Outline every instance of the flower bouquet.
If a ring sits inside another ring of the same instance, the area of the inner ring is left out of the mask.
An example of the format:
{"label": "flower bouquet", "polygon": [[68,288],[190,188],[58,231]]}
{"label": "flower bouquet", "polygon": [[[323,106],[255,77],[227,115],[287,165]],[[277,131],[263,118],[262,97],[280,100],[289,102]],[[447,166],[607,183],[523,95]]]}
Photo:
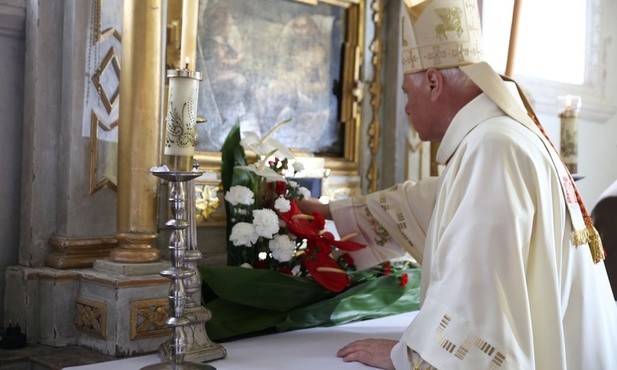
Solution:
{"label": "flower bouquet", "polygon": [[[273,132],[290,121],[283,121],[263,138],[252,132],[240,133],[240,127],[237,123],[229,133],[223,146],[221,171],[227,217],[227,239],[228,267],[201,268],[205,304],[214,314],[207,327],[210,336],[217,340],[274,330],[279,331],[321,325],[330,325],[372,317],[380,317],[417,308],[417,292],[410,294],[409,290],[418,290],[419,271],[404,266],[380,265],[367,271],[356,271],[349,252],[361,249],[365,246],[348,239],[354,235],[338,238],[326,228],[326,222],[322,214],[304,215],[297,202],[310,195],[310,191],[293,181],[293,176],[302,169],[295,160],[293,153],[272,137]],[[245,150],[249,150],[256,155],[249,164]]]}

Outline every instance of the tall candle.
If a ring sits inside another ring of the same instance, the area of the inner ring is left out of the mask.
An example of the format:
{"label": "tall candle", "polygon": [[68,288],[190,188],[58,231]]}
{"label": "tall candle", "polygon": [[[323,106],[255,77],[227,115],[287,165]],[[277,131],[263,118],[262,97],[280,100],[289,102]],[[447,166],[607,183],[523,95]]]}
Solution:
{"label": "tall candle", "polygon": [[562,110],[559,114],[560,120],[560,155],[564,163],[570,172],[574,174],[578,172],[578,115],[581,105],[581,97],[579,96],[566,95],[558,97],[559,102],[562,104]]}
{"label": "tall candle", "polygon": [[167,113],[166,118],[166,127],[164,155],[186,156],[191,156],[194,154],[196,139],[196,123],[198,95],[198,86],[201,79],[201,74],[187,69],[176,69],[167,71],[167,76],[169,80]]}
{"label": "tall candle", "polygon": [[[196,40],[198,16],[198,10],[199,0],[183,0],[182,5],[182,17],[181,40],[181,45],[180,60],[185,61],[187,57],[194,64],[196,60]],[[190,69],[195,69],[195,64],[186,67]]]}

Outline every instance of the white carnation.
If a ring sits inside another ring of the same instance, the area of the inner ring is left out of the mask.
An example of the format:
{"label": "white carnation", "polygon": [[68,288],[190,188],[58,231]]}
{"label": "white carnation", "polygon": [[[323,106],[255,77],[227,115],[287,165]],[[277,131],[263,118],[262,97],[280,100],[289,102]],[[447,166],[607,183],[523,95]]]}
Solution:
{"label": "white carnation", "polygon": [[309,198],[311,197],[311,193],[309,189],[305,187],[299,187],[298,192],[305,198]]}
{"label": "white carnation", "polygon": [[272,238],[272,235],[279,231],[279,220],[277,214],[273,210],[269,209],[261,209],[259,210],[253,210],[253,223],[256,233],[260,236],[267,238]]}
{"label": "white carnation", "polygon": [[290,201],[282,196],[281,196],[275,200],[274,207],[276,209],[281,213],[285,213],[291,210],[291,205]]}
{"label": "white carnation", "polygon": [[291,260],[295,254],[295,244],[287,235],[283,235],[277,234],[269,242],[269,248],[271,251],[273,258],[280,262],[286,262]]}
{"label": "white carnation", "polygon": [[252,205],[254,202],[253,192],[248,188],[244,186],[237,185],[233,186],[229,189],[225,195],[225,199],[229,202],[234,206],[239,204],[248,205]]}
{"label": "white carnation", "polygon": [[300,162],[294,162],[292,165],[293,168],[295,172],[299,172],[303,170],[304,170],[304,165]]}
{"label": "white carnation", "polygon": [[258,239],[259,235],[257,235],[254,225],[249,223],[241,222],[234,225],[229,238],[235,246],[250,246],[255,243]]}

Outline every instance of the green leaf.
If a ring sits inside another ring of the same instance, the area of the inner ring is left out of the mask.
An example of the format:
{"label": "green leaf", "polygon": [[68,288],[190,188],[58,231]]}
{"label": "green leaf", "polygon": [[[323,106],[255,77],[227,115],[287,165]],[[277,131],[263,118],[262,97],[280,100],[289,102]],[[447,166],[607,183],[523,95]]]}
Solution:
{"label": "green leaf", "polygon": [[[407,269],[388,276],[382,276],[356,285],[332,298],[298,308],[289,312],[286,320],[275,328],[280,331],[292,330],[318,326],[331,326],[359,320],[378,318],[419,309],[419,293],[420,269]],[[407,273],[409,279],[407,285],[403,287],[399,286],[400,277],[401,273]]]}
{"label": "green leaf", "polygon": [[255,335],[273,331],[275,326],[284,320],[286,314],[283,312],[268,310],[247,306],[221,299],[216,299],[205,305],[212,312],[212,316],[206,324],[206,328],[209,338],[215,341],[227,340],[248,334]]}
{"label": "green leaf", "polygon": [[225,267],[199,267],[204,282],[220,298],[236,303],[268,310],[284,312],[332,297],[334,293],[330,292],[312,280],[305,278],[286,275],[276,271],[267,269],[254,269],[231,266]]}
{"label": "green leaf", "polygon": [[225,140],[221,149],[221,178],[224,192],[227,192],[232,185],[233,187],[234,171],[235,167],[239,165],[246,165],[246,158],[244,150],[240,144],[241,138],[240,127],[240,123],[236,123],[229,132]]}

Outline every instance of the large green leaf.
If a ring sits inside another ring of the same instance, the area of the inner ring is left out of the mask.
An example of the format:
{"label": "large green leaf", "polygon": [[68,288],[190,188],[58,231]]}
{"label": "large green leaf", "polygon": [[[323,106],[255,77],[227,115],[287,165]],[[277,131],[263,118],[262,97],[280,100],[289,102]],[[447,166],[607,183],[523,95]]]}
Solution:
{"label": "large green leaf", "polygon": [[310,279],[286,275],[276,271],[267,269],[254,269],[231,266],[225,267],[199,267],[204,282],[218,297],[236,303],[269,310],[284,312],[332,297],[334,294]]}
{"label": "large green leaf", "polygon": [[212,313],[212,317],[206,324],[206,328],[209,338],[215,341],[227,340],[248,334],[254,335],[271,332],[276,325],[284,320],[286,313],[277,311],[263,309],[239,304],[221,299],[216,299],[205,305]]}
{"label": "large green leaf", "polygon": [[[295,309],[289,312],[285,321],[277,326],[277,330],[282,331],[292,330],[317,326],[327,326],[336,325],[358,320],[378,318],[419,309],[419,291],[420,269],[408,269],[396,273],[392,275],[375,278],[356,285],[334,297]],[[405,286],[399,286],[400,277],[401,273],[407,273],[409,280]]]}
{"label": "large green leaf", "polygon": [[[228,134],[221,149],[221,178],[224,192],[228,191],[230,187],[234,185],[234,172],[236,166],[242,166],[246,165],[246,159],[244,150],[240,143],[241,139],[240,124],[236,123],[232,128]],[[246,181],[251,182],[247,175]]]}

